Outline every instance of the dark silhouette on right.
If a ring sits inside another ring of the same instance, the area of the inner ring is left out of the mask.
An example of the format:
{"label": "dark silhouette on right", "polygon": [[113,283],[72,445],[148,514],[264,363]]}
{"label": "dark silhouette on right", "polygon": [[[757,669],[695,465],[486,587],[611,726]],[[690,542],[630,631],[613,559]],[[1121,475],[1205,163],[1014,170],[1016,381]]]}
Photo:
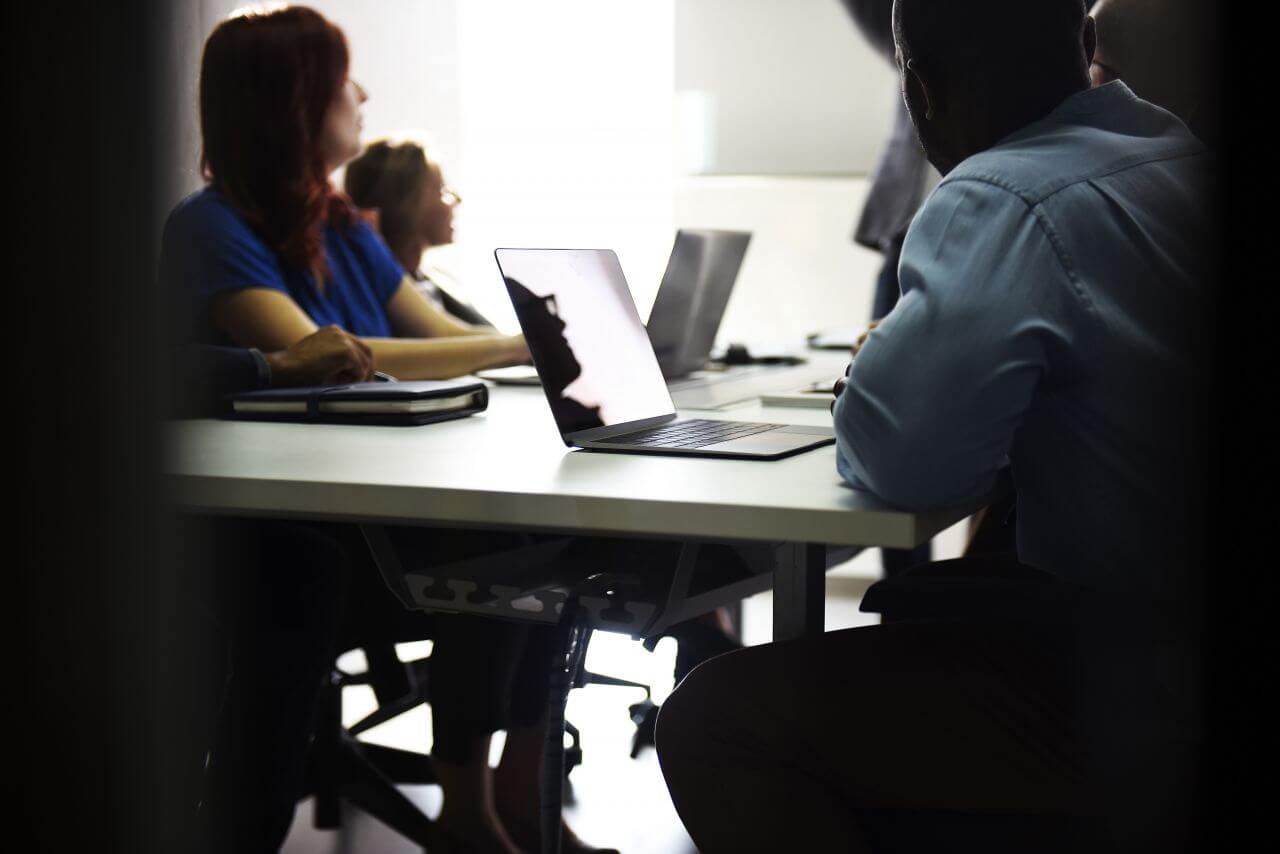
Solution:
{"label": "dark silhouette on right", "polygon": [[559,317],[554,295],[537,296],[512,277],[503,277],[527,340],[535,353],[539,375],[557,424],[563,433],[605,426],[597,407],[588,407],[576,399],[564,396],[564,390],[581,375],[581,368],[564,334],[566,323]]}

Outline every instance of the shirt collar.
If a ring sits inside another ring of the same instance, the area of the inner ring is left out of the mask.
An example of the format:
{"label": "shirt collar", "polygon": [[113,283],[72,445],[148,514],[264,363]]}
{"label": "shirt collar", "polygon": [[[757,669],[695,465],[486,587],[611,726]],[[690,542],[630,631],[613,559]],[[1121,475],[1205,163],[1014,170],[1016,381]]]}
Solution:
{"label": "shirt collar", "polygon": [[1080,123],[1081,119],[1125,102],[1137,100],[1137,96],[1121,80],[1114,80],[1097,87],[1082,90],[1066,98],[1046,116],[1002,138],[993,148],[1007,143],[1038,134],[1051,127]]}

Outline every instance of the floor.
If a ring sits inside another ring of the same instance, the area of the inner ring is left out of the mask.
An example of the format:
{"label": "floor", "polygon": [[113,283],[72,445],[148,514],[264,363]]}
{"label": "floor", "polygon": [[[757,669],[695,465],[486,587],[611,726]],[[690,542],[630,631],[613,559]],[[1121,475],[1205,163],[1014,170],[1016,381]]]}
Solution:
{"label": "floor", "polygon": [[[614,846],[626,854],[697,854],[685,833],[666,790],[654,751],[646,750],[636,759],[628,758],[634,727],[628,716],[628,706],[642,698],[641,690],[591,685],[572,692],[567,717],[580,728],[584,761],[570,776],[576,801],[565,813],[577,833],[589,843]],[[341,831],[318,831],[311,824],[311,803],[301,804],[282,854],[422,854],[419,849],[367,815],[348,810]],[[652,685],[655,703],[671,692],[675,641],[663,640],[652,654],[627,636],[597,632],[589,648],[587,666],[591,670]],[[828,574],[826,630],[866,625],[877,619],[858,610],[861,593],[879,574],[879,550],[869,550]],[[430,711],[423,706],[365,734],[365,740],[415,750],[430,749]],[[769,641],[772,629],[771,594],[765,593],[744,602],[743,637],[748,646]],[[350,723],[373,709],[371,691],[349,687],[344,698],[344,716]],[[963,542],[963,523],[941,533],[934,543],[935,560],[958,555]],[[436,787],[422,786],[403,790],[430,815],[437,814],[442,801]],[[429,650],[429,642],[402,645],[401,657],[419,656]],[[342,661],[343,668],[357,670],[363,667],[358,651]],[[495,741],[493,761],[501,754],[501,733]]]}

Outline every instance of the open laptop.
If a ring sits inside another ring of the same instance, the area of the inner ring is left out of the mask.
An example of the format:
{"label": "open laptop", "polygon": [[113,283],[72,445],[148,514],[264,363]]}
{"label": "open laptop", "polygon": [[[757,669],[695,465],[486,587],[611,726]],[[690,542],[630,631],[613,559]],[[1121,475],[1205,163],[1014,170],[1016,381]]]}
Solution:
{"label": "open laptop", "polygon": [[704,367],[710,354],[751,237],[751,233],[738,231],[680,229],[677,234],[668,263],[647,323],[647,331],[664,377],[668,380],[678,379]]}
{"label": "open laptop", "polygon": [[677,234],[671,255],[647,323],[647,331],[674,402],[680,408],[715,409],[770,394],[802,387],[827,373],[808,365],[768,364],[726,365],[705,371],[724,313],[751,239],[751,232],[703,229],[681,229]]}
{"label": "open laptop", "polygon": [[831,428],[728,421],[678,418],[646,329],[641,322],[616,254],[609,250],[540,249],[496,249],[495,256],[563,440],[570,446],[618,452],[763,459],[776,459],[835,442]]}
{"label": "open laptop", "polygon": [[[705,229],[679,229],[647,323],[647,330],[663,374],[668,381],[681,379],[706,365],[751,237],[751,232]],[[535,385],[539,382],[535,370],[524,366],[488,369],[476,373],[482,378],[503,384]]]}

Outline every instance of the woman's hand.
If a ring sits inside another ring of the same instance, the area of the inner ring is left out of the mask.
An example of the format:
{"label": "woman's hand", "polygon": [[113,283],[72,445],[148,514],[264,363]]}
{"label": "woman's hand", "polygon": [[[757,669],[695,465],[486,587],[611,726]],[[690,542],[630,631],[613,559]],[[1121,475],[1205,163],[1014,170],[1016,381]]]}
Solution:
{"label": "woman's hand", "polygon": [[374,357],[371,349],[363,342],[336,326],[330,324],[283,350],[265,355],[271,370],[271,384],[276,387],[345,384],[371,379],[374,367]]}

